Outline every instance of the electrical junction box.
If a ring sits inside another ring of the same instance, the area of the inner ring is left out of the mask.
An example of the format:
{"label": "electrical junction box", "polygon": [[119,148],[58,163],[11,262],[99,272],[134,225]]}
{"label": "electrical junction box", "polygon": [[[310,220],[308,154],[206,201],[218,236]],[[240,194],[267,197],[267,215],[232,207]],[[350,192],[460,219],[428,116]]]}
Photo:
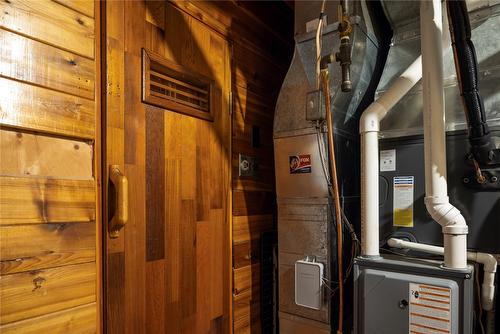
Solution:
{"label": "electrical junction box", "polygon": [[469,266],[466,270],[459,271],[443,269],[440,262],[436,261],[406,258],[399,256],[385,256],[377,259],[359,258],[355,259],[354,274],[354,329],[356,334],[384,334],[429,333],[472,334],[473,326],[473,309],[474,305],[473,290],[473,267]]}
{"label": "electrical junction box", "polygon": [[324,268],[323,264],[318,262],[313,262],[306,260],[300,260],[295,262],[295,302],[297,305],[317,310],[320,310],[322,306],[322,283]]}
{"label": "electrical junction box", "polygon": [[326,111],[324,105],[325,105],[323,93],[319,90],[316,90],[311,92],[307,93],[306,100],[306,121],[321,121],[326,119],[326,114],[325,116]]}

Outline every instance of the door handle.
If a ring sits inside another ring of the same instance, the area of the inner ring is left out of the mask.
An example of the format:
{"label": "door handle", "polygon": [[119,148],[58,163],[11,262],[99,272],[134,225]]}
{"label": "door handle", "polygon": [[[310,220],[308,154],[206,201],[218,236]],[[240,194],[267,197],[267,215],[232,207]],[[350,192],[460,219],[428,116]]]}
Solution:
{"label": "door handle", "polygon": [[115,206],[115,211],[109,223],[108,227],[110,238],[117,238],[121,229],[125,226],[128,220],[128,212],[129,208],[128,203],[128,180],[126,176],[120,171],[119,165],[110,165],[109,172],[109,177],[114,187],[115,191],[115,197],[116,201]]}

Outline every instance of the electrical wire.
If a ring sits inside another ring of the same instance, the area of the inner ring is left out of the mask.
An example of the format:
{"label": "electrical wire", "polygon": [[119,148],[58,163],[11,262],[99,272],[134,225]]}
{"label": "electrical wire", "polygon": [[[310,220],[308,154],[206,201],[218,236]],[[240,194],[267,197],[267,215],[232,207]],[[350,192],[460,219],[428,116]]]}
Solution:
{"label": "electrical wire", "polygon": [[475,273],[476,293],[478,308],[478,312],[477,317],[478,321],[482,334],[485,334],[485,332],[482,320],[483,314],[480,292],[481,290],[479,284],[479,266],[476,262],[475,267]]}
{"label": "electrical wire", "polygon": [[333,129],[333,116],[331,112],[331,107],[330,102],[328,68],[321,71],[322,75],[323,89],[325,101],[326,116],[328,135],[328,147],[330,167],[331,186],[330,188],[333,195],[335,210],[335,220],[340,223],[337,223],[337,257],[339,290],[338,329],[337,333],[341,334],[343,330],[343,299],[344,295],[343,278],[343,234],[340,198],[337,175]]}
{"label": "electrical wire", "polygon": [[320,82],[321,81],[320,76],[321,75],[320,70],[321,55],[322,43],[322,38],[324,14],[325,10],[326,0],[323,0],[321,4],[321,8],[319,17],[318,21],[318,25],[316,31],[316,35],[315,39],[316,43],[316,89],[319,90],[321,85]]}
{"label": "electrical wire", "polygon": [[[359,239],[357,236],[353,226],[349,221],[342,207],[341,209],[342,219],[343,226],[351,237],[351,253],[350,262],[345,274],[344,283],[345,285],[352,272],[352,269],[354,265],[354,260],[361,252],[361,244]],[[326,164],[325,154],[324,141],[321,131],[323,127],[324,122],[318,122],[316,126],[316,135],[320,160],[322,166],[323,174],[327,183],[329,187],[329,205],[331,212],[330,212],[333,218],[335,215],[333,211],[333,203],[331,202],[333,194],[330,192],[331,188],[331,183],[328,172]],[[333,297],[339,288],[332,289],[330,286],[327,286],[331,293],[330,297]],[[328,281],[337,284],[337,281]],[[335,227],[336,225],[335,220],[333,223]]]}

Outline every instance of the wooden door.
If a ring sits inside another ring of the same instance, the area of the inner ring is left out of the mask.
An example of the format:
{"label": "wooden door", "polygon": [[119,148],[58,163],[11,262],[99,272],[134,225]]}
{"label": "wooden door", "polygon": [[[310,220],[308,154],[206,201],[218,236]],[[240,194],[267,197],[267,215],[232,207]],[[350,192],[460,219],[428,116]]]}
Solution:
{"label": "wooden door", "polygon": [[[111,238],[108,230],[106,241],[105,285],[106,305],[106,332],[111,333],[222,333],[229,331],[230,311],[230,205],[231,185],[229,89],[230,85],[229,45],[225,39],[197,20],[165,1],[108,1],[105,6],[106,30],[105,66],[106,70],[106,166],[116,165],[128,179],[129,219],[116,238]],[[110,206],[104,222],[109,222],[118,209],[115,204],[117,188],[108,181],[105,199]]]}

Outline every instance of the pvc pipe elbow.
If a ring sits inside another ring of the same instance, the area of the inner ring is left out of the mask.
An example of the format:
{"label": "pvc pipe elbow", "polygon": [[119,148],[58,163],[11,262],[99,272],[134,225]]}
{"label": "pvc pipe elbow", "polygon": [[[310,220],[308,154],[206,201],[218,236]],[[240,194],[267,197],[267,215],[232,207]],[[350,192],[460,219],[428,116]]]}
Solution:
{"label": "pvc pipe elbow", "polygon": [[480,263],[484,265],[484,271],[487,272],[492,273],[496,273],[498,264],[498,262],[495,256],[491,254],[483,253],[476,253],[476,259],[475,261]]}
{"label": "pvc pipe elbow", "polygon": [[373,132],[378,132],[380,129],[380,122],[387,113],[387,109],[382,105],[376,101],[372,102],[368,108],[363,112],[360,118],[360,133]]}
{"label": "pvc pipe elbow", "polygon": [[492,310],[494,306],[495,288],[494,281],[495,277],[495,273],[490,273],[485,271],[481,290],[481,300],[482,308],[487,311],[488,311]]}
{"label": "pvc pipe elbow", "polygon": [[468,233],[468,228],[465,219],[457,208],[452,205],[448,200],[448,197],[444,198],[426,197],[424,201],[425,201],[426,208],[432,218],[442,226],[443,233],[446,234],[463,235]]}
{"label": "pvc pipe elbow", "polygon": [[469,252],[469,258],[474,261],[483,265],[483,269],[484,273],[483,280],[481,287],[481,302],[483,309],[487,311],[491,311],[494,307],[495,289],[495,276],[497,269],[498,262],[496,258],[491,254],[475,252]]}

